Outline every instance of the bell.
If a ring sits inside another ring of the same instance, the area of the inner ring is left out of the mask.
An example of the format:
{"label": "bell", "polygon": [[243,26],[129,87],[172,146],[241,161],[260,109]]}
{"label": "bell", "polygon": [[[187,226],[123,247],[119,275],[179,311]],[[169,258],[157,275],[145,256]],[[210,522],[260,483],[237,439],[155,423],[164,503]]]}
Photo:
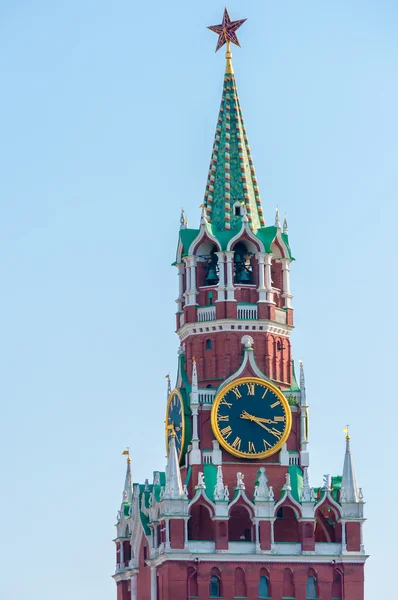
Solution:
{"label": "bell", "polygon": [[214,266],[210,265],[208,269],[208,270],[206,278],[206,284],[209,285],[213,285],[218,283],[218,277],[216,269]]}
{"label": "bell", "polygon": [[236,280],[237,283],[249,283],[251,280],[251,273],[244,268],[237,273]]}

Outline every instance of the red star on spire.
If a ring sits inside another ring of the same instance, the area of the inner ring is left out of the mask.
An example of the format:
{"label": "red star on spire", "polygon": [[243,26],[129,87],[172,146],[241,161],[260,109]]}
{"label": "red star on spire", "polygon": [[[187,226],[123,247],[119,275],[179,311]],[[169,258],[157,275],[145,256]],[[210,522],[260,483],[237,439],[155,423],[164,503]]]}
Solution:
{"label": "red star on spire", "polygon": [[239,41],[235,32],[239,29],[239,27],[248,19],[244,19],[232,22],[229,15],[228,11],[225,7],[222,24],[214,26],[210,26],[207,28],[218,34],[219,38],[217,43],[216,52],[227,42],[231,42],[240,47]]}

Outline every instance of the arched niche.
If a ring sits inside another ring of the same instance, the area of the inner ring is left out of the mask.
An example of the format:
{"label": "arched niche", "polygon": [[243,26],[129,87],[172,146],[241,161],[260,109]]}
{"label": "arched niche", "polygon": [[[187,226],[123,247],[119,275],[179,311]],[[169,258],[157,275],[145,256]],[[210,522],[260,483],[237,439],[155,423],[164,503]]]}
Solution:
{"label": "arched niche", "polygon": [[336,510],[328,502],[324,502],[321,506],[318,507],[315,513],[315,542],[332,543],[341,543],[342,539],[342,530],[341,525],[338,521],[339,517]]}
{"label": "arched niche", "polygon": [[210,508],[204,504],[200,503],[194,503],[190,509],[190,517],[188,523],[188,540],[205,541],[214,541],[214,535],[213,522],[211,517]]}
{"label": "arched niche", "polygon": [[253,525],[251,519],[251,515],[248,509],[244,505],[238,504],[233,506],[230,512],[228,526],[228,537],[229,541],[253,541]]}
{"label": "arched niche", "polygon": [[235,597],[247,597],[247,587],[245,578],[245,574],[244,570],[240,567],[239,567],[235,569],[235,580],[234,593]]}
{"label": "arched niche", "polygon": [[296,512],[290,505],[284,505],[279,508],[276,519],[274,523],[274,542],[287,542],[296,543],[300,542],[299,525]]}

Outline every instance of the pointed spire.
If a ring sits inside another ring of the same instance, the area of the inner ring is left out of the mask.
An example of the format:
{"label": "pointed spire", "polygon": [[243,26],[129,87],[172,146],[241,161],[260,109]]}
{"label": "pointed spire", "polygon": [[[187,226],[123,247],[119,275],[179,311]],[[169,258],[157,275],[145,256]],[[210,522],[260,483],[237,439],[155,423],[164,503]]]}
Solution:
{"label": "pointed spire", "polygon": [[359,496],[357,487],[353,461],[351,453],[350,442],[350,437],[348,431],[348,425],[345,430],[346,434],[346,448],[343,469],[342,483],[341,490],[341,500],[348,503],[354,503],[359,502]]}
{"label": "pointed spire", "polygon": [[307,406],[306,394],[305,379],[303,361],[299,359],[300,371],[300,379],[301,405],[303,406]]}
{"label": "pointed spire", "polygon": [[313,491],[310,485],[308,470],[308,467],[304,467],[303,474],[303,489],[302,489],[300,501],[303,502],[309,502],[313,501]]}
{"label": "pointed spire", "polygon": [[184,492],[181,477],[177,452],[175,442],[175,433],[173,430],[170,435],[168,459],[166,469],[166,485],[163,498],[168,500],[184,498]]}
{"label": "pointed spire", "polygon": [[276,210],[275,219],[275,228],[276,226],[279,230],[281,228],[280,217],[279,210],[277,206]]}
{"label": "pointed spire", "polygon": [[131,468],[131,461],[129,453],[129,449],[122,453],[127,456],[127,465],[123,495],[123,502],[130,503],[132,499],[133,493],[133,486]]}
{"label": "pointed spire", "polygon": [[223,478],[222,466],[220,464],[217,468],[217,479],[214,491],[214,501],[224,501],[229,499],[229,495],[228,486],[224,485]]}
{"label": "pointed spire", "polygon": [[[213,231],[218,231],[240,229],[242,224],[241,215],[236,215],[233,206],[238,201],[244,204],[250,228],[255,232],[265,225],[256,176],[241,109],[232,66],[232,57],[229,41],[234,41],[226,39],[227,47],[226,58],[227,62],[221,104],[207,181],[204,201],[207,214],[207,221],[213,226]],[[211,29],[218,32],[220,26]],[[221,27],[219,35],[223,32]]]}
{"label": "pointed spire", "polygon": [[258,479],[255,486],[254,493],[254,498],[255,502],[269,501],[271,499],[270,494],[270,489],[268,486],[268,480],[266,475],[266,471],[264,467],[260,467]]}
{"label": "pointed spire", "polygon": [[169,374],[166,375],[167,383],[167,399],[168,399],[171,393],[171,380]]}
{"label": "pointed spire", "polygon": [[284,217],[283,226],[283,233],[287,235],[288,233],[288,225],[286,216]]}

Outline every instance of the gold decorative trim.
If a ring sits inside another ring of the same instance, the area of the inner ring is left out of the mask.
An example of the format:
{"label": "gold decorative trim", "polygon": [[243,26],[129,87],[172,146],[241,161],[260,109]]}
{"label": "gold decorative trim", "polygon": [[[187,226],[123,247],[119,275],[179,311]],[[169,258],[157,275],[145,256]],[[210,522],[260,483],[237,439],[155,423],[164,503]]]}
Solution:
{"label": "gold decorative trim", "polygon": [[[274,385],[263,379],[252,377],[243,377],[235,380],[231,382],[217,394],[214,401],[211,414],[211,425],[215,436],[220,445],[231,454],[236,457],[252,459],[261,459],[272,455],[279,451],[288,438],[292,427],[292,416],[289,404],[281,390]],[[266,387],[272,391],[280,400],[285,410],[286,418],[286,426],[282,436],[275,446],[268,450],[257,454],[252,454],[235,449],[231,447],[221,434],[217,421],[217,412],[221,401],[230,390],[235,387],[246,383],[252,383]]]}
{"label": "gold decorative trim", "polygon": [[185,442],[185,423],[184,404],[182,396],[180,391],[176,388],[170,392],[167,403],[166,411],[165,428],[166,450],[167,456],[169,451],[169,437],[168,433],[169,429],[168,422],[168,414],[170,405],[172,400],[175,394],[179,398],[181,409],[182,418],[181,421],[182,434],[181,437],[181,446],[180,451],[178,456],[178,460],[180,461],[183,453]]}

